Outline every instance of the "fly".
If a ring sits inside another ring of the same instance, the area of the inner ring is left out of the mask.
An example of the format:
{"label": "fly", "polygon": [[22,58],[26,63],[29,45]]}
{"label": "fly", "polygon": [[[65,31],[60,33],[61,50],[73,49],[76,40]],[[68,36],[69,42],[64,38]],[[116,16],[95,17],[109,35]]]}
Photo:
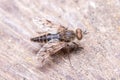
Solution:
{"label": "fly", "polygon": [[[71,49],[78,48],[78,44],[72,41],[76,40],[74,39],[81,40],[82,38],[82,30],[79,28],[78,27],[75,31],[71,30],[68,29],[63,26],[54,24],[50,21],[49,20],[45,20],[47,21],[43,22],[43,25],[46,26],[53,27],[57,27],[55,26],[59,27],[57,31],[57,33],[51,34],[53,33],[49,33],[36,37],[29,39],[34,42],[45,43],[45,45],[39,50],[37,54],[37,59],[39,63],[40,61],[41,65],[42,66],[51,59],[51,55],[55,54],[56,53],[64,48],[65,50],[66,48],[69,53],[70,50],[68,49]],[[75,44],[74,45],[72,48],[71,45],[68,44],[71,43]],[[68,47],[69,45],[71,47]]]}

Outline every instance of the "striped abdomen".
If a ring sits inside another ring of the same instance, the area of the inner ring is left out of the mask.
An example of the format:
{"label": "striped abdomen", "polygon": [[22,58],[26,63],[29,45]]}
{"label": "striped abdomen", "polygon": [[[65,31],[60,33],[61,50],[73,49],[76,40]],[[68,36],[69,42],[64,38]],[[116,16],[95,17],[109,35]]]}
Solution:
{"label": "striped abdomen", "polygon": [[44,43],[45,41],[45,43],[53,39],[59,39],[59,37],[60,39],[59,34],[46,34],[48,35],[38,36],[40,37],[31,38],[31,41]]}

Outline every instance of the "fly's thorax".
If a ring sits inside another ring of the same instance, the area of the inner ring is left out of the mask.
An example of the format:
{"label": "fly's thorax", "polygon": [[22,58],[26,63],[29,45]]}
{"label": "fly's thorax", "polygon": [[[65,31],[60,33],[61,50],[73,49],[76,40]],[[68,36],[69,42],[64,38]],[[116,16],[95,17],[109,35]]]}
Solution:
{"label": "fly's thorax", "polygon": [[66,30],[64,31],[59,33],[60,35],[60,41],[70,42],[71,41],[75,39],[75,35],[74,31],[70,30]]}

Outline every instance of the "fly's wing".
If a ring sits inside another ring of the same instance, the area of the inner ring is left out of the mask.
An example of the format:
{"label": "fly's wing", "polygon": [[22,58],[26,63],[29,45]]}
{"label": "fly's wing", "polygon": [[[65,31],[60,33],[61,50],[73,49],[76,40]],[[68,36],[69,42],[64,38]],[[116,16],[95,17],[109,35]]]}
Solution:
{"label": "fly's wing", "polygon": [[[37,32],[42,33],[51,33],[56,34],[54,33],[61,32],[63,30],[68,29],[63,26],[56,24],[53,23],[49,20],[42,18],[35,18],[37,19],[33,19],[34,24],[37,26],[36,30],[37,31]],[[37,30],[41,30],[39,31],[38,32]]]}
{"label": "fly's wing", "polygon": [[41,63],[41,65],[43,65],[50,61],[51,57],[51,55],[55,54],[57,52],[66,46],[66,43],[64,42],[60,42],[57,40],[54,40],[50,41],[43,46],[39,51],[37,54],[36,58],[39,63]]}

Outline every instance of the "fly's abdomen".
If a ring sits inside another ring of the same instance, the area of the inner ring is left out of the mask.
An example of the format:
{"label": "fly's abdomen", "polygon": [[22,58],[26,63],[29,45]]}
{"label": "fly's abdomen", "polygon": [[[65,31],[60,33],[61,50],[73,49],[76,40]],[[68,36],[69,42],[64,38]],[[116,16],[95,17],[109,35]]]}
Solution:
{"label": "fly's abdomen", "polygon": [[46,34],[48,35],[38,36],[40,37],[31,38],[31,41],[38,42],[45,43],[53,39],[59,39],[59,34]]}

